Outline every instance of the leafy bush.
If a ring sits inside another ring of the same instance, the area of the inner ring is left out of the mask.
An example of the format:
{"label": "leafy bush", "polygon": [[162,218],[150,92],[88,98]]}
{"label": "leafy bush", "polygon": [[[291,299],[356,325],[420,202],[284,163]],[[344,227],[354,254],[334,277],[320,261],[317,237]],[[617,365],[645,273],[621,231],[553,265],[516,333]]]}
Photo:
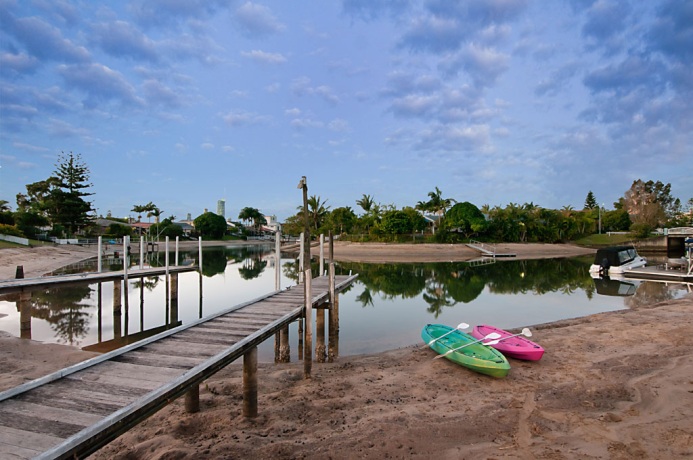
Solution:
{"label": "leafy bush", "polygon": [[22,232],[16,227],[12,225],[2,224],[0,224],[0,234],[19,237],[25,237],[24,233]]}

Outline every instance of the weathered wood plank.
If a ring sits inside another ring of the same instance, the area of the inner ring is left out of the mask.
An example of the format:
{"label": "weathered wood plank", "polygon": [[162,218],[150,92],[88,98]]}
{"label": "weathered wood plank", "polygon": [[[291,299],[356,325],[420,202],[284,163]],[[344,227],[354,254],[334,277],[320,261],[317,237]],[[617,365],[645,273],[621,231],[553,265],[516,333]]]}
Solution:
{"label": "weathered wood plank", "polygon": [[196,343],[187,342],[180,340],[173,340],[167,338],[157,343],[152,343],[138,349],[139,351],[148,352],[173,356],[181,356],[185,357],[206,359],[217,354],[227,347],[215,344],[213,345],[203,345]]}
{"label": "weathered wood plank", "polygon": [[193,358],[174,355],[167,355],[153,352],[153,351],[136,350],[114,358],[113,361],[119,362],[136,364],[155,367],[162,367],[187,370],[194,367],[202,362],[203,358]]}
{"label": "weathered wood plank", "polygon": [[45,434],[32,433],[7,427],[3,427],[0,431],[0,444],[4,444],[34,451],[43,451],[61,442],[63,438]]}
{"label": "weathered wood plank", "polygon": [[0,408],[0,411],[11,413],[37,417],[46,420],[59,420],[68,423],[84,427],[98,422],[103,417],[93,414],[71,410],[52,407],[19,400],[13,399],[4,402]]}
{"label": "weathered wood plank", "polygon": [[150,391],[156,389],[164,382],[151,379],[136,378],[125,375],[119,375],[102,373],[97,369],[80,371],[80,373],[67,376],[66,379],[73,380],[79,380],[85,382],[90,382],[96,385],[107,384],[130,388],[136,388]]}
{"label": "weathered wood plank", "polygon": [[187,334],[186,336],[176,337],[169,338],[170,340],[182,343],[189,344],[195,344],[208,346],[221,345],[225,348],[229,346],[233,345],[239,341],[239,339],[208,336],[203,334]]}
{"label": "weathered wood plank", "polygon": [[12,413],[0,409],[0,426],[37,434],[45,434],[65,439],[84,429],[84,425],[77,425],[57,420],[48,420],[39,417],[17,413]]}
{"label": "weathered wood plank", "polygon": [[[7,444],[0,442],[0,452],[9,459],[21,460],[26,459],[31,459],[35,457],[40,454],[41,450],[35,449],[30,449]],[[2,439],[2,433],[0,433],[0,439]]]}

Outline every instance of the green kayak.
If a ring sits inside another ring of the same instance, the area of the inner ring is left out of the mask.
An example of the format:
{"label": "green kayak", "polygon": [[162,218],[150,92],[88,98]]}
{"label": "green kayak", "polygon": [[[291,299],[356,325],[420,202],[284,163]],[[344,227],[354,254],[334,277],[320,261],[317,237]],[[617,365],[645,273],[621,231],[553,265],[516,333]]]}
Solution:
{"label": "green kayak", "polygon": [[[449,360],[477,372],[498,378],[506,377],[509,372],[510,365],[505,356],[493,348],[477,343],[478,339],[457,329],[445,325],[435,324],[427,324],[422,331],[422,339],[435,351]],[[454,350],[467,344],[472,344],[458,350]]]}

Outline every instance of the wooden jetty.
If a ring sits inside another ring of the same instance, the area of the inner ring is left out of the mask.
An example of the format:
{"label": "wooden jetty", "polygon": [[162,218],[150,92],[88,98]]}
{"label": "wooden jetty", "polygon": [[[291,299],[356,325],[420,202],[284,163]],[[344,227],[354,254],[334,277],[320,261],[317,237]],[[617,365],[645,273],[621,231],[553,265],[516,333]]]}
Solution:
{"label": "wooden jetty", "polygon": [[124,271],[94,272],[27,278],[23,278],[0,280],[0,294],[24,291],[29,291],[49,287],[61,287],[66,285],[103,282],[121,280],[125,278],[139,278],[169,274],[174,274],[199,270],[199,267],[190,265],[191,266],[176,266],[147,268]]}
{"label": "wooden jetty", "polygon": [[693,273],[681,268],[670,268],[663,266],[645,266],[624,271],[623,276],[626,278],[645,280],[668,281],[687,283],[693,283]]}
{"label": "wooden jetty", "polygon": [[[33,458],[46,459],[81,458],[95,451],[184,394],[186,410],[199,411],[199,385],[206,379],[243,355],[243,413],[250,417],[257,415],[257,345],[273,335],[283,332],[290,322],[306,317],[306,330],[310,331],[310,309],[305,309],[304,286],[309,295],[313,309],[328,304],[338,305],[337,294],[352,284],[356,276],[334,276],[332,267],[329,277],[320,277],[233,307],[209,317],[181,326],[0,393],[0,458]],[[306,345],[311,361],[312,352],[307,331]]]}
{"label": "wooden jetty", "polygon": [[475,240],[471,240],[470,242],[465,245],[479,252],[482,257],[490,258],[505,257],[516,257],[516,254],[512,253],[497,253],[495,245],[489,245]]}

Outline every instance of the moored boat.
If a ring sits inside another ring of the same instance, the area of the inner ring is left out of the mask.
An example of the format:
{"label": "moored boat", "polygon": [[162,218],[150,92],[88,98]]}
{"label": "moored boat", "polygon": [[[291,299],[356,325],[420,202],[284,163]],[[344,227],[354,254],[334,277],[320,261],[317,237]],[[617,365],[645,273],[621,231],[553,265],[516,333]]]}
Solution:
{"label": "moored boat", "polygon": [[598,249],[593,263],[590,267],[590,274],[593,276],[606,276],[622,274],[631,269],[645,266],[647,262],[645,258],[638,255],[636,249],[632,246],[615,246],[606,248]]}
{"label": "moored boat", "polygon": [[506,377],[509,372],[510,365],[505,356],[493,348],[483,345],[475,338],[455,328],[439,324],[427,324],[423,329],[421,335],[423,340],[432,349],[447,359],[476,372],[498,378]]}
{"label": "moored boat", "polygon": [[485,337],[492,333],[500,334],[500,338],[492,342],[498,342],[491,345],[489,345],[508,357],[521,360],[534,361],[540,360],[544,353],[544,348],[521,335],[511,334],[510,332],[488,325],[478,325],[473,328],[471,335],[477,339]]}

